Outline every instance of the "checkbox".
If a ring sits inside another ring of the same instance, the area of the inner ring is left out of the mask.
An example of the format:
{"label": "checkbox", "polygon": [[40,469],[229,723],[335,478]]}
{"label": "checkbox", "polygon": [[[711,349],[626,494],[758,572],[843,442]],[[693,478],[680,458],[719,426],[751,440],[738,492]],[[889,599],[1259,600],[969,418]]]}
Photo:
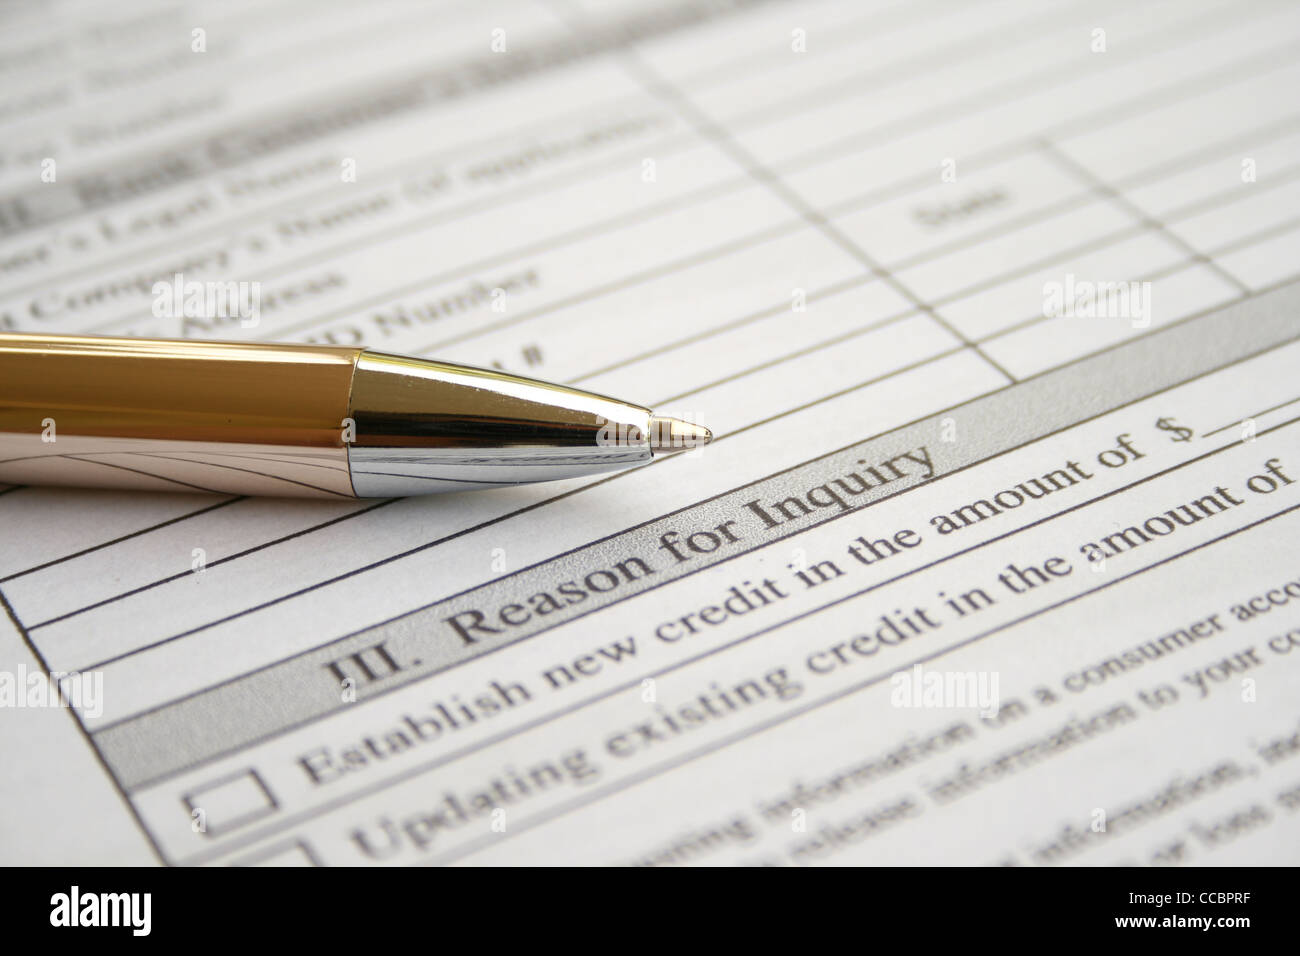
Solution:
{"label": "checkbox", "polygon": [[203,784],[182,796],[192,820],[201,819],[204,827],[199,831],[209,837],[222,836],[233,830],[273,813],[279,808],[275,798],[258,773],[250,768]]}

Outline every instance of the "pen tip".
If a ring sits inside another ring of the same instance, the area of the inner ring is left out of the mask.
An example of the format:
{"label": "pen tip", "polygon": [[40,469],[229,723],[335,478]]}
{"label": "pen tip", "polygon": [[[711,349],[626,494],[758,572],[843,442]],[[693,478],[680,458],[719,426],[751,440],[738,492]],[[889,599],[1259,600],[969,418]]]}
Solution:
{"label": "pen tip", "polygon": [[696,448],[712,441],[712,432],[706,427],[675,418],[664,416],[652,416],[650,422],[650,444],[653,451]]}

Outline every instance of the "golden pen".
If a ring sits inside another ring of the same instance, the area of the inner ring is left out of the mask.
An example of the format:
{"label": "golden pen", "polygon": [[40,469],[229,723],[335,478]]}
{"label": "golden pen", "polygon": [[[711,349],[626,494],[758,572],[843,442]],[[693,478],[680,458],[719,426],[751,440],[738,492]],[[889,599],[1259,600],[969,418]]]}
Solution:
{"label": "golden pen", "polygon": [[348,347],[0,333],[0,483],[319,497],[387,497],[476,489],[588,475],[641,463],[658,451],[695,447],[711,439],[708,429],[605,396],[502,372]]}

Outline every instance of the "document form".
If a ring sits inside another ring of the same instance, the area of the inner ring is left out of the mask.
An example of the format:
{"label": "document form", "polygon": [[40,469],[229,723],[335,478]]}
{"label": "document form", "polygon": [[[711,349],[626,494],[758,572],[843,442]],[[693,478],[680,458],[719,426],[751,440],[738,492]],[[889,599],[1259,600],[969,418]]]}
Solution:
{"label": "document form", "polygon": [[[323,501],[24,487],[0,488],[0,860],[188,865],[1027,865],[1295,864],[1300,861],[1300,119],[1300,8],[1286,2],[774,2],[741,1],[230,2],[55,5],[7,10],[0,55],[0,329],[359,345],[529,374],[632,400],[713,428],[713,444],[605,477],[428,498]],[[157,307],[172,284],[248,284],[257,310]]]}

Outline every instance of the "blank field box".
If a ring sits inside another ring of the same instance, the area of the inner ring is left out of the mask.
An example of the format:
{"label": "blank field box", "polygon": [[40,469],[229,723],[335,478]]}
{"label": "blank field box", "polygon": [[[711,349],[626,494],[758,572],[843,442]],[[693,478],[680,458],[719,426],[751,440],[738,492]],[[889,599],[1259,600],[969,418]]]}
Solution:
{"label": "blank field box", "polygon": [[[250,768],[206,783],[184,794],[183,798],[192,819],[202,819],[205,829],[201,831],[210,837],[224,834],[275,812],[279,806],[273,795],[256,771]],[[200,811],[202,816],[196,817],[195,811]]]}
{"label": "blank field box", "polygon": [[1082,255],[1069,257],[1015,276],[939,306],[939,314],[970,339],[978,341],[1045,315],[1045,302],[1049,289],[1063,284],[1069,275],[1088,281],[1126,281],[1141,280],[1187,259],[1186,251],[1159,233],[1148,231]]}
{"label": "blank field box", "polygon": [[1188,241],[1196,249],[1211,255],[1225,247],[1250,241],[1254,237],[1263,238],[1275,229],[1284,229],[1294,221],[1300,205],[1300,180],[1293,180],[1277,185],[1267,179],[1255,184],[1241,184],[1233,193],[1233,201],[1220,203],[1199,213],[1185,217],[1175,217],[1165,222],[1166,229]]}
{"label": "blank field box", "polygon": [[1300,224],[1293,228],[1215,257],[1218,262],[1230,273],[1244,281],[1250,288],[1258,290],[1294,277],[1300,270]]}
{"label": "blank field box", "polygon": [[[1300,131],[1288,132],[1270,130],[1255,135],[1245,136],[1231,147],[1225,147],[1215,156],[1189,166],[1185,163],[1175,172],[1166,171],[1137,185],[1123,187],[1124,196],[1156,218],[1163,218],[1185,207],[1239,193],[1244,198],[1249,195],[1249,188],[1276,176],[1291,175],[1287,172],[1300,161]],[[1252,183],[1242,179],[1249,172],[1257,181]]]}
{"label": "blank field box", "polygon": [[[1167,164],[1183,162],[1186,155],[1205,143],[1220,143],[1239,138],[1244,146],[1252,141],[1257,131],[1291,118],[1293,103],[1276,94],[1300,81],[1300,64],[1241,80],[1219,84],[1212,89],[1192,97],[1180,97],[1177,101],[1153,110],[1144,110],[1135,116],[1072,136],[1067,133],[1057,141],[1064,151],[1099,178],[1110,182],[1127,177],[1153,174]],[[1207,37],[1201,48],[1217,47],[1216,53],[1229,53],[1235,44],[1212,41]],[[1261,31],[1252,41],[1268,46],[1269,38]],[[1236,155],[1239,170],[1240,158],[1254,153],[1237,150]],[[1206,117],[1213,117],[1212,128],[1205,128]],[[1295,10],[1286,15],[1293,22],[1298,18]],[[1231,56],[1242,56],[1240,46]],[[1212,69],[1208,62],[1199,69]]]}
{"label": "blank field box", "polygon": [[989,165],[963,166],[959,181],[945,182],[936,174],[932,183],[897,198],[871,204],[836,217],[835,222],[857,245],[888,268],[897,270],[916,258],[978,241],[990,230],[1016,229],[1016,223],[1027,218],[1045,219],[1050,208],[1061,206],[1063,200],[1073,200],[1073,206],[1083,205],[1083,187],[1056,164],[1039,153],[1026,153]]}
{"label": "blank field box", "polygon": [[1097,199],[1064,209],[1011,230],[896,271],[897,278],[924,300],[942,307],[945,300],[961,298],[981,288],[997,284],[991,280],[1011,281],[1057,262],[1068,263],[1098,246],[1112,245],[1141,228],[1141,222],[1121,205],[1108,199]]}
{"label": "blank field box", "polygon": [[1100,351],[1163,326],[1230,301],[1240,295],[1239,290],[1207,266],[1195,264],[1150,281],[1146,315],[1139,318],[1120,316],[1090,317],[1060,317],[1043,320],[986,341],[982,346],[987,355],[1019,380],[1062,365],[1078,357]]}

